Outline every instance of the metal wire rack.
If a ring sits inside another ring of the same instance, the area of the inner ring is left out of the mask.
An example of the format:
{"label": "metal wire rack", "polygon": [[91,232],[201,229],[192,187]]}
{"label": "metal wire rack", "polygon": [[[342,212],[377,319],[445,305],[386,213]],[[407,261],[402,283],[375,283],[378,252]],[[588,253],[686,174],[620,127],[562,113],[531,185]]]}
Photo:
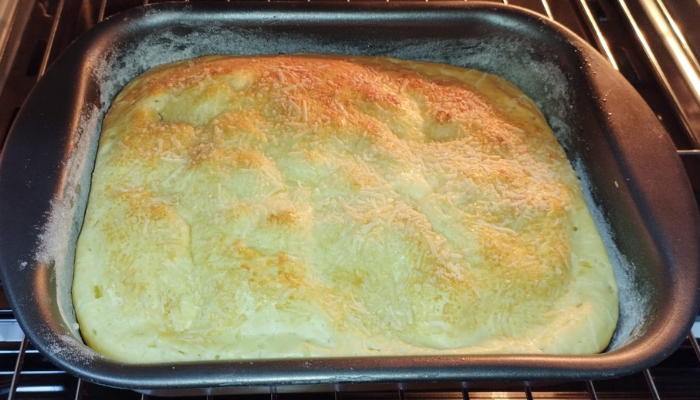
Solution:
{"label": "metal wire rack", "polygon": [[[566,26],[597,48],[641,93],[671,133],[697,192],[700,185],[700,112],[700,66],[684,33],[663,0],[567,0],[500,0],[500,2],[530,9]],[[400,385],[391,390],[359,391],[349,387],[339,387],[333,392],[296,394],[280,393],[272,386],[267,394],[243,396],[216,396],[216,398],[275,399],[465,399],[700,399],[700,348],[692,332],[678,350],[661,364],[638,374],[616,380],[576,382],[554,385],[535,382],[518,390],[511,389],[501,392],[473,390],[469,382],[454,383],[454,387],[425,385],[418,388]],[[4,138],[24,98],[60,52],[77,36],[110,15],[131,8],[165,0],[16,0],[12,7],[9,30],[0,35],[0,144]],[[23,335],[0,287],[0,394],[12,399],[146,399],[146,395],[97,385],[72,377],[46,361]],[[379,0],[335,0],[340,1],[383,1]]]}

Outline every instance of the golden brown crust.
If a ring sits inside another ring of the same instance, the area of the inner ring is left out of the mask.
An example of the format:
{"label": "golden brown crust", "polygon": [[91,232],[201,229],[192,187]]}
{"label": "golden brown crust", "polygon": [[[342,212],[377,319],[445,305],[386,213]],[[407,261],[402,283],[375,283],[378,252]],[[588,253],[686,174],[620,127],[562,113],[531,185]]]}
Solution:
{"label": "golden brown crust", "polygon": [[520,353],[594,353],[605,348],[617,322],[617,290],[609,261],[582,197],[581,189],[571,166],[535,104],[513,85],[493,75],[446,65],[381,58],[301,55],[272,57],[206,57],[154,68],[136,78],[119,94],[105,118],[86,217],[77,248],[73,297],[85,342],[107,355],[130,361],[154,361],[235,358],[409,354]]}

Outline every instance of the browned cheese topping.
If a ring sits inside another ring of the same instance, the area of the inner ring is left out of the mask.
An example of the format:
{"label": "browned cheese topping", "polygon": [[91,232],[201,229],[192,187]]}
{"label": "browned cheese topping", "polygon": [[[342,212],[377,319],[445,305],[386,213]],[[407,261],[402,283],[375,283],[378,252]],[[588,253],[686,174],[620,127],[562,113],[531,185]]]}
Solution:
{"label": "browned cheese topping", "polygon": [[618,319],[617,289],[609,259],[586,206],[577,177],[538,108],[521,91],[503,79],[482,72],[445,65],[380,58],[303,55],[271,57],[206,57],[153,68],[132,81],[116,98],[104,122],[87,211],[77,249],[73,295],[77,315],[85,342],[102,353],[127,361],[148,362],[177,360],[417,354],[517,353],[597,353],[607,346]]}

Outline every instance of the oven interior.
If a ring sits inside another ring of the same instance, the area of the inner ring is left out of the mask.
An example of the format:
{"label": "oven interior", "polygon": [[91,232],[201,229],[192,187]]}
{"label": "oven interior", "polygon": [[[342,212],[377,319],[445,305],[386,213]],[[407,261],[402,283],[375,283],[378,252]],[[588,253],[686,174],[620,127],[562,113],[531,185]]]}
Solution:
{"label": "oven interior", "polygon": [[[686,168],[697,199],[700,192],[700,31],[694,27],[694,21],[700,21],[700,2],[661,0],[500,0],[496,2],[520,6],[539,13],[565,26],[597,48],[615,68],[619,70],[644,98],[669,133]],[[106,17],[133,7],[162,1],[152,0],[1,0],[0,5],[0,143],[2,143],[22,103],[36,82],[56,58],[74,39]],[[284,394],[271,387],[269,393],[243,396],[206,396],[210,397],[354,399],[486,399],[687,399],[700,398],[700,351],[696,337],[700,335],[700,323],[693,329],[677,351],[657,366],[628,377],[612,380],[573,382],[551,386],[534,383],[519,390],[509,387],[502,392],[474,390],[468,381],[453,385],[407,384],[376,387],[339,387],[333,392]],[[0,287],[0,393],[11,399],[63,399],[144,398],[148,396],[134,392],[104,387],[77,379],[55,367],[40,355],[25,338]],[[355,2],[384,0],[347,0]]]}

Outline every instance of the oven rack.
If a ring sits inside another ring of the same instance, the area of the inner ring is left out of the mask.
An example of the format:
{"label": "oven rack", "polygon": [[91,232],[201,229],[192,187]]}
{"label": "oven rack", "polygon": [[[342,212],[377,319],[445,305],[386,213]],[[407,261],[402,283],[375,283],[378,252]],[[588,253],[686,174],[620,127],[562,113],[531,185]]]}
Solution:
{"label": "oven rack", "polygon": [[[525,7],[564,25],[596,47],[640,92],[670,133],[685,164],[696,194],[700,191],[700,84],[695,85],[700,74],[700,66],[688,41],[667,6],[668,0],[495,0],[495,2]],[[700,333],[699,326],[694,328],[678,350],[660,365],[631,376],[615,380],[574,382],[552,386],[534,383],[517,390],[510,387],[501,392],[472,390],[469,382],[428,385],[399,384],[389,389],[385,386],[372,390],[340,385],[334,392],[288,394],[272,386],[265,394],[238,396],[202,396],[193,398],[281,399],[534,399],[700,399],[700,349],[696,338]],[[132,7],[162,2],[166,0],[7,0],[12,14],[6,33],[0,32],[0,143],[2,143],[23,101],[33,86],[64,48],[78,35],[109,16]],[[96,385],[71,376],[52,365],[23,336],[0,286],[0,394],[10,399],[146,399],[148,395]],[[338,2],[384,1],[380,0],[334,0]],[[237,0],[218,0],[225,3]]]}
{"label": "oven rack", "polygon": [[[183,397],[182,399],[291,400],[442,400],[469,400],[492,399],[523,400],[547,399],[554,400],[643,399],[659,400],[700,399],[700,350],[696,339],[690,335],[672,356],[655,367],[627,377],[609,380],[561,383],[557,384],[533,382],[529,385],[505,387],[502,391],[471,389],[471,382],[461,382],[430,384],[414,384],[410,383],[356,388],[351,385],[340,385],[333,391],[313,393],[284,393],[284,388],[271,387],[265,389],[265,393],[249,395],[228,395]],[[9,399],[73,399],[78,400],[163,398],[150,396],[131,391],[105,387],[76,378],[57,368],[44,359],[25,338],[19,342],[0,342],[0,395]]]}

